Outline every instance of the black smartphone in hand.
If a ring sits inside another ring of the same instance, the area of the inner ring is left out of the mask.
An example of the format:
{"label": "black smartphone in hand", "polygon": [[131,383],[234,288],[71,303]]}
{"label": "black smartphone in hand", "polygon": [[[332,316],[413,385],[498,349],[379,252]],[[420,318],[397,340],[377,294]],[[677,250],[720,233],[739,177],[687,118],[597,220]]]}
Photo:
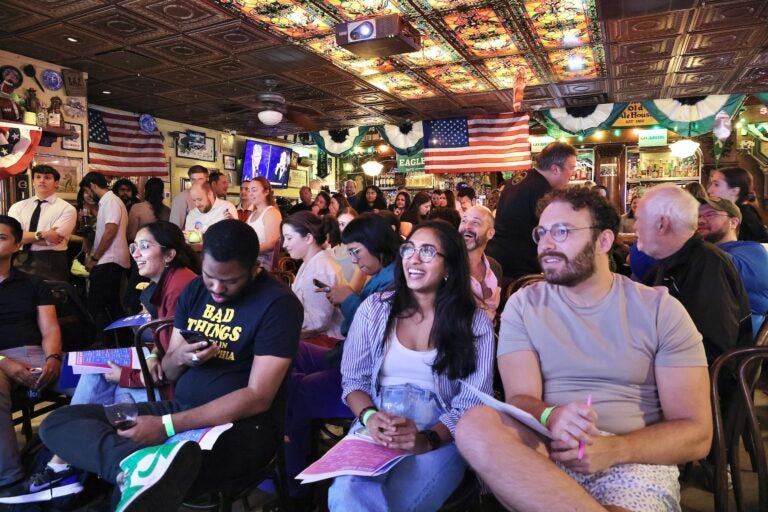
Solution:
{"label": "black smartphone in hand", "polygon": [[313,283],[317,288],[326,289],[330,289],[330,286],[316,279],[313,279]]}
{"label": "black smartphone in hand", "polygon": [[180,333],[188,343],[193,344],[191,343],[206,342],[208,347],[212,344],[211,340],[207,339],[202,333],[195,331],[181,330]]}

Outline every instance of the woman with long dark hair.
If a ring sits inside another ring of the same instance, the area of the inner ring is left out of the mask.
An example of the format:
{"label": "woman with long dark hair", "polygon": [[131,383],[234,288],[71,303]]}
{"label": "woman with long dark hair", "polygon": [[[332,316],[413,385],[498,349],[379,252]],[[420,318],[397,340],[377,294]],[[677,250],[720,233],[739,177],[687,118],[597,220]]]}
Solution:
{"label": "woman with long dark hair", "polygon": [[401,191],[397,193],[397,194],[393,203],[389,206],[389,210],[393,212],[399,219],[411,204],[411,198],[409,193],[405,191]]}
{"label": "woman with long dark hair", "polygon": [[738,240],[755,241],[762,243],[768,242],[768,232],[758,211],[751,203],[755,200],[756,195],[753,189],[753,179],[749,172],[742,168],[735,167],[713,170],[707,191],[711,197],[728,199],[738,206],[742,214],[742,221],[739,227]]}
{"label": "woman with long dark hair", "polygon": [[133,241],[139,229],[146,225],[159,220],[169,220],[170,214],[170,208],[163,203],[164,195],[164,184],[162,180],[158,178],[151,178],[145,183],[144,192],[144,201],[134,204],[129,213],[128,218],[128,223],[126,235],[128,241]]}
{"label": "woman with long dark hair", "polygon": [[407,237],[413,228],[425,220],[426,220],[432,207],[432,198],[428,192],[424,191],[419,191],[414,197],[406,211],[400,216],[401,224],[401,231]]}
{"label": "woman with long dark hair", "polygon": [[353,510],[396,510],[437,511],[462,480],[466,466],[452,439],[461,414],[481,401],[459,381],[463,380],[487,393],[491,393],[493,374],[493,328],[486,314],[477,308],[471,293],[468,256],[463,238],[447,222],[429,221],[416,226],[407,241],[401,245],[395,265],[395,291],[375,294],[360,306],[346,340],[342,363],[342,399],[359,418],[353,429],[364,428],[377,444],[414,453],[383,475],[375,477],[342,476],[336,478],[329,492],[329,506],[332,511]]}
{"label": "woman with long dark hair", "polygon": [[370,185],[365,188],[358,201],[357,210],[360,214],[367,212],[376,212],[387,208],[387,201],[381,189],[374,185]]}
{"label": "woman with long dark hair", "polygon": [[344,212],[346,209],[350,207],[349,203],[346,198],[342,193],[335,193],[331,195],[329,207],[329,213],[335,217],[339,216],[340,212]]}
{"label": "woman with long dark hair", "polygon": [[315,198],[311,207],[311,211],[316,215],[322,216],[328,214],[331,201],[331,197],[329,193],[321,189],[317,194]]}

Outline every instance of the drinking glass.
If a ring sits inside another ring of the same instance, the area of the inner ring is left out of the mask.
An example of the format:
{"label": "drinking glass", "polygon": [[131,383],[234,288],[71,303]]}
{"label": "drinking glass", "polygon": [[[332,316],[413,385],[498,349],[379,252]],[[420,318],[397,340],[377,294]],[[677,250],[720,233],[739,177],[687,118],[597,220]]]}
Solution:
{"label": "drinking glass", "polygon": [[128,394],[121,394],[116,396],[114,403],[104,406],[105,415],[110,423],[119,430],[125,430],[135,426],[138,415],[138,408],[132,395]]}
{"label": "drinking glass", "polygon": [[408,385],[397,385],[395,386],[386,386],[382,387],[380,396],[381,404],[381,410],[389,414],[397,416],[406,416],[410,408],[410,395]]}

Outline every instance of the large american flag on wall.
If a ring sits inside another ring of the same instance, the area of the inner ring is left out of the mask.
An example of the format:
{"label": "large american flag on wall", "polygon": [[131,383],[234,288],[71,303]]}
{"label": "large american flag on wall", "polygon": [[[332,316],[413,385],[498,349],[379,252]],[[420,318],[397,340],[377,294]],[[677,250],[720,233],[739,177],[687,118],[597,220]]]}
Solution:
{"label": "large american flag on wall", "polygon": [[139,127],[139,116],[130,113],[101,108],[88,108],[89,132],[89,169],[110,176],[159,176],[168,174],[168,166],[164,150],[163,140],[157,128],[153,133],[146,133]]}
{"label": "large american flag on wall", "polygon": [[425,171],[433,173],[510,171],[523,171],[531,169],[531,157],[529,140],[529,115],[520,113],[506,113],[497,115],[475,116],[428,121],[424,121],[424,151]]}

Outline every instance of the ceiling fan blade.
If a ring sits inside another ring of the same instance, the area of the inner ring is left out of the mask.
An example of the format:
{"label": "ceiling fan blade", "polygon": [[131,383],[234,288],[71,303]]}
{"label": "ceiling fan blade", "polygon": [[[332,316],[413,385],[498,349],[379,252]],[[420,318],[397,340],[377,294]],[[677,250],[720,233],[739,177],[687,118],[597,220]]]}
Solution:
{"label": "ceiling fan blade", "polygon": [[310,117],[291,108],[289,108],[286,113],[286,117],[292,122],[300,126],[304,129],[311,132],[318,130],[318,126]]}

